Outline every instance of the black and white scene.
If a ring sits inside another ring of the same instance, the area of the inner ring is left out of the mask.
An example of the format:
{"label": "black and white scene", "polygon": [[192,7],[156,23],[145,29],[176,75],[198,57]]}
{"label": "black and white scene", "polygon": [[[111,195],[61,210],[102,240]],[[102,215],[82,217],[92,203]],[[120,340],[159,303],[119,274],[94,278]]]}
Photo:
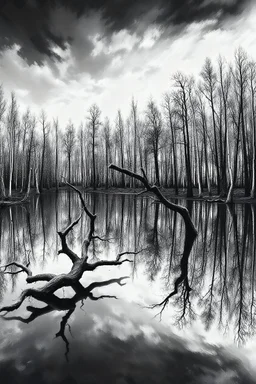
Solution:
{"label": "black and white scene", "polygon": [[256,0],[0,0],[0,383],[5,384],[256,384]]}

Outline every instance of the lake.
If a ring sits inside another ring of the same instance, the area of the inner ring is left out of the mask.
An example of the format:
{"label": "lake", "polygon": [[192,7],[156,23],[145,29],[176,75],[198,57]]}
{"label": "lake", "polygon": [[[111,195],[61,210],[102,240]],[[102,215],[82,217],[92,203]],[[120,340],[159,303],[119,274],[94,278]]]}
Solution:
{"label": "lake", "polygon": [[[181,201],[189,210],[198,232],[190,253],[184,254],[185,228],[181,217],[148,197],[119,194],[84,194],[87,205],[97,216],[95,223],[95,232],[100,238],[93,239],[89,248],[89,258],[91,262],[115,259],[119,253],[127,251],[141,251],[137,254],[124,256],[133,263],[126,262],[119,266],[103,266],[91,272],[85,272],[80,282],[84,285],[129,276],[125,285],[111,284],[97,288],[94,292],[96,296],[104,295],[118,297],[95,300],[80,300],[72,313],[52,309],[30,321],[26,321],[31,314],[30,307],[42,308],[42,302],[27,298],[20,308],[0,318],[0,371],[1,383],[73,384],[96,383],[256,383],[256,313],[256,206],[247,204],[228,207],[223,204],[213,204],[197,201]],[[80,201],[77,194],[68,191],[46,192],[40,196],[33,196],[27,205],[9,207],[1,210],[0,223],[0,265],[14,261],[29,265],[34,274],[44,272],[59,274],[70,271],[71,263],[66,254],[57,254],[61,244],[57,233],[74,220],[81,213]],[[22,272],[17,274],[0,274],[0,296],[1,306],[13,304],[27,287],[26,274]],[[84,214],[67,238],[70,248],[80,256],[82,244],[89,227],[88,219]],[[60,298],[72,297],[73,291],[67,287],[56,292]],[[174,283],[182,276],[176,293]],[[170,294],[169,302],[158,306]],[[39,282],[32,285],[39,287],[45,283]]]}

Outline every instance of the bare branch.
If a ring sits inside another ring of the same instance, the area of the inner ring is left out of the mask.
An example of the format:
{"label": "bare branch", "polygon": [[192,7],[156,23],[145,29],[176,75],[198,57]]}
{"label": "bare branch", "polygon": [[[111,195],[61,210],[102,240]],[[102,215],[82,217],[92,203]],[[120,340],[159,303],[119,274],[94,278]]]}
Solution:
{"label": "bare branch", "polygon": [[148,182],[148,179],[145,171],[143,167],[141,167],[141,170],[144,177],[147,182]]}
{"label": "bare branch", "polygon": [[78,217],[78,218],[73,221],[65,230],[61,232],[63,236],[67,236],[68,234],[73,228],[80,220],[82,216],[82,212]]}
{"label": "bare branch", "polygon": [[96,297],[90,292],[91,293],[87,296],[92,300],[95,301],[107,298],[115,299],[119,299],[116,296],[112,295],[103,295]]}
{"label": "bare branch", "polygon": [[82,206],[85,212],[89,217],[91,220],[95,220],[96,216],[96,215],[90,212],[88,208],[87,208],[83,197],[81,191],[68,182],[64,179],[65,183],[71,188],[78,193]]}
{"label": "bare branch", "polygon": [[[3,266],[0,266],[0,270],[1,269],[3,268],[4,270],[0,272],[11,274],[16,274],[22,272],[28,273],[27,274],[28,276],[32,276],[32,271],[28,268],[29,262],[27,266],[24,265],[14,261],[14,262],[9,263]],[[14,272],[10,271],[6,272],[6,269],[11,266],[15,266],[22,269],[19,270]]]}
{"label": "bare branch", "polygon": [[67,255],[73,263],[74,263],[80,259],[68,246],[67,244],[66,237],[73,228],[80,220],[82,216],[82,213],[81,213],[78,218],[73,221],[67,228],[62,231],[57,232],[61,240],[62,248],[62,249],[58,251],[58,254],[63,253]]}
{"label": "bare branch", "polygon": [[26,281],[28,282],[26,283],[31,283],[39,281],[50,281],[55,277],[57,276],[54,274],[48,273],[44,273],[46,274],[39,274],[32,276],[34,275],[27,277]]}
{"label": "bare branch", "polygon": [[118,254],[116,260],[117,261],[119,261],[122,256],[127,255],[136,255],[144,251],[147,248],[143,248],[145,249],[142,249],[138,251],[126,251]]}
{"label": "bare branch", "polygon": [[151,189],[151,188],[147,180],[148,179],[144,177],[131,171],[124,168],[121,168],[113,164],[109,165],[109,168],[127,175],[138,180],[142,183],[143,183],[145,187],[149,192]]}
{"label": "bare branch", "polygon": [[64,315],[60,324],[60,329],[58,333],[56,333],[56,338],[59,337],[61,337],[65,343],[66,345],[66,349],[65,356],[67,361],[68,361],[69,347],[69,342],[65,334],[65,329],[68,324],[68,321],[71,316],[73,313],[75,309],[74,307],[67,312],[65,316]]}
{"label": "bare branch", "polygon": [[192,221],[189,213],[187,209],[187,208],[184,207],[177,204],[172,203],[163,196],[159,189],[156,185],[152,186],[149,185],[148,180],[144,177],[136,173],[130,171],[124,168],[121,168],[115,165],[111,164],[109,168],[127,175],[136,179],[143,183],[146,189],[149,191],[154,193],[160,201],[163,204],[169,209],[173,211],[177,212],[183,217],[187,230],[194,234],[195,236],[197,235],[197,231]]}
{"label": "bare branch", "polygon": [[63,236],[61,232],[58,232],[59,237],[60,236],[62,244],[62,249],[59,250],[58,253],[59,254],[63,253],[67,255],[73,263],[80,259],[79,258],[68,246],[66,242],[66,238]]}
{"label": "bare branch", "polygon": [[103,238],[97,235],[96,236],[92,236],[92,239],[97,239],[104,242],[111,242],[111,240],[115,239],[113,238]]}
{"label": "bare branch", "polygon": [[129,278],[129,276],[124,276],[124,277],[112,279],[106,281],[98,282],[94,282],[92,283],[87,287],[84,289],[89,292],[96,288],[98,288],[109,285],[116,283],[121,286],[123,286],[127,283],[123,283],[122,281]]}
{"label": "bare branch", "polygon": [[145,188],[144,190],[136,194],[136,196],[139,196],[143,194],[148,192],[147,188],[146,190]]}
{"label": "bare branch", "polygon": [[97,262],[91,264],[87,264],[86,269],[86,270],[91,271],[92,271],[99,267],[104,266],[116,266],[121,265],[126,262],[128,262],[132,263],[134,261],[127,259],[125,259],[120,261],[118,260],[101,260]]}

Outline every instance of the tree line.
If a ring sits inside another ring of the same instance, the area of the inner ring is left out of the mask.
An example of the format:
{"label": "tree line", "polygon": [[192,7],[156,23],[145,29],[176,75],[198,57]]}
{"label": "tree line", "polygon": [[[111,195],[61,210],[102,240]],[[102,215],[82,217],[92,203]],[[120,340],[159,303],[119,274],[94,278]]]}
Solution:
{"label": "tree line", "polygon": [[38,194],[45,188],[59,188],[63,176],[71,183],[85,187],[102,188],[117,187],[137,187],[137,182],[124,175],[109,172],[107,165],[113,162],[136,173],[143,168],[150,183],[169,188],[174,188],[177,195],[180,189],[185,189],[188,197],[202,196],[204,189],[210,195],[216,191],[221,196],[232,202],[234,187],[243,188],[245,196],[256,197],[255,177],[256,165],[256,126],[255,105],[256,83],[256,64],[243,49],[238,48],[231,63],[220,57],[214,63],[207,57],[197,78],[178,71],[172,76],[169,89],[159,101],[150,98],[144,111],[139,110],[138,104],[133,97],[130,103],[130,114],[125,118],[119,109],[113,122],[104,117],[96,103],[85,112],[85,120],[76,128],[70,119],[66,127],[61,127],[57,118],[51,121],[43,110],[37,117],[28,109],[24,114],[20,113],[15,93],[11,94],[10,100],[5,97],[3,86],[0,89],[0,198],[11,197],[14,190],[19,191],[26,191],[31,184]]}

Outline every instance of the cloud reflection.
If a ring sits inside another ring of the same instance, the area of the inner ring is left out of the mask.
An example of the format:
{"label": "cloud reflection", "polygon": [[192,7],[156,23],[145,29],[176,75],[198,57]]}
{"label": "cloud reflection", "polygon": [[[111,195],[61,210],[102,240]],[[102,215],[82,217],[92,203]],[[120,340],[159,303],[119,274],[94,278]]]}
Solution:
{"label": "cloud reflection", "polygon": [[[201,343],[195,351],[189,348],[185,340],[172,334],[163,325],[153,321],[139,308],[134,305],[120,301],[110,305],[106,301],[99,303],[88,303],[83,310],[77,309],[71,321],[72,335],[70,343],[71,350],[69,363],[66,363],[63,353],[63,344],[52,337],[56,332],[56,326],[59,322],[59,316],[49,316],[46,321],[41,318],[30,324],[29,328],[22,323],[10,334],[10,324],[1,322],[1,327],[4,333],[8,335],[8,343],[1,344],[0,351],[1,360],[0,365],[1,379],[2,383],[11,383],[28,384],[36,382],[41,384],[48,383],[128,383],[214,383],[255,383],[249,372],[242,361],[219,346],[211,346]],[[132,318],[128,315],[132,313]]]}

